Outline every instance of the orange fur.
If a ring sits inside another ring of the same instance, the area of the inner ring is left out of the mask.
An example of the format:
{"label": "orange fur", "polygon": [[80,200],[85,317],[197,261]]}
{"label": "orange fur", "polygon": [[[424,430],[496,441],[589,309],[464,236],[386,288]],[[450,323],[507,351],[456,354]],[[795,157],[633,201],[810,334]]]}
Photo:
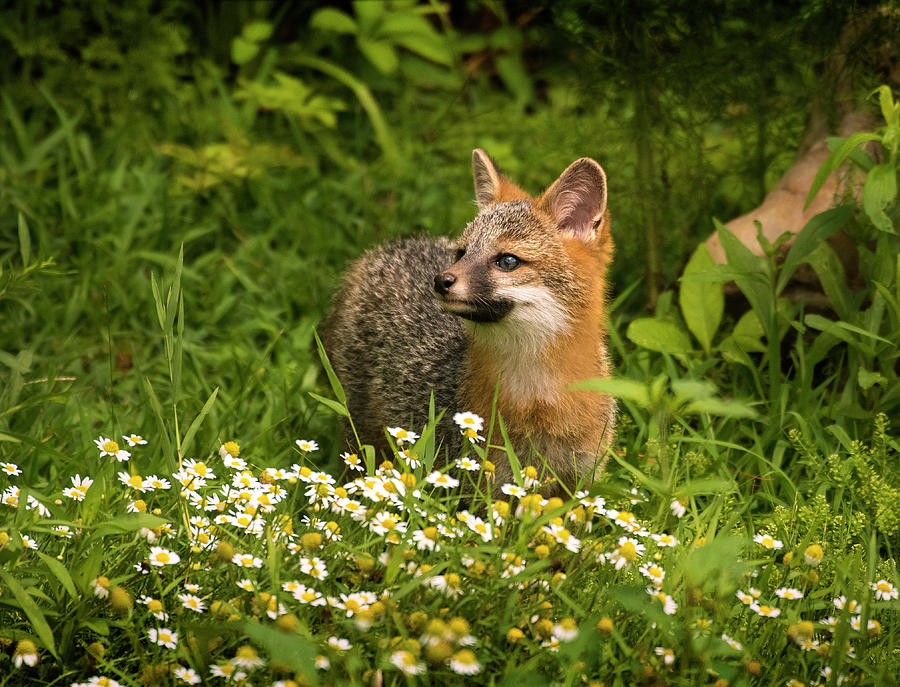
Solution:
{"label": "orange fur", "polygon": [[[606,286],[605,277],[613,250],[613,242],[609,232],[609,213],[607,209],[600,225],[599,236],[587,243],[574,237],[563,239],[563,246],[571,264],[558,267],[574,271],[585,286],[588,298],[580,309],[572,314],[572,328],[540,353],[540,359],[522,363],[532,365],[534,375],[549,380],[549,393],[525,398],[505,383],[501,371],[504,361],[498,360],[496,350],[474,341],[470,347],[466,375],[462,388],[465,407],[487,418],[491,415],[496,388],[497,406],[514,446],[532,446],[552,465],[564,483],[571,485],[587,475],[579,473],[571,458],[573,450],[598,457],[597,471],[605,464],[604,449],[613,441],[615,401],[607,395],[586,391],[565,391],[569,385],[588,378],[609,376],[611,371],[605,347]],[[536,201],[507,181],[498,195],[531,200],[534,211],[548,223],[553,221],[542,206],[541,200]],[[505,460],[498,460],[498,483],[510,476],[501,473],[508,469]],[[527,462],[528,456],[519,455],[522,461]]]}

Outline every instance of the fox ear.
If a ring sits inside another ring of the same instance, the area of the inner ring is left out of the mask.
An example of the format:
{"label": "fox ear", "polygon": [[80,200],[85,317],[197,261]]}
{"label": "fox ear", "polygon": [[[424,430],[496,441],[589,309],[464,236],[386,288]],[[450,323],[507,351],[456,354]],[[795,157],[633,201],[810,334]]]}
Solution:
{"label": "fox ear", "polygon": [[502,175],[486,152],[481,149],[474,149],[472,156],[473,172],[476,201],[480,211],[495,203],[500,190]]}
{"label": "fox ear", "polygon": [[607,203],[607,188],[605,172],[597,162],[589,158],[581,158],[571,164],[544,194],[540,200],[540,206],[554,218],[560,231],[572,234],[584,242],[594,240],[602,234],[602,224]]}

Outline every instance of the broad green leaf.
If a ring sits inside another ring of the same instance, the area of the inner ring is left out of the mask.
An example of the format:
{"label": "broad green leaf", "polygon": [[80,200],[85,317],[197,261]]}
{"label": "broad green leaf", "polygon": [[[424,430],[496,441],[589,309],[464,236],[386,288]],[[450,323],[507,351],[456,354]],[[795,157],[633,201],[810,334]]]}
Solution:
{"label": "broad green leaf", "polygon": [[385,0],[355,0],[353,3],[353,8],[359,28],[359,34],[366,36],[372,36],[376,35],[378,27],[389,13],[386,4]]}
{"label": "broad green leaf", "polygon": [[820,242],[816,248],[808,257],[807,262],[813,267],[832,306],[840,318],[847,320],[855,319],[855,310],[853,304],[853,297],[847,285],[843,266],[831,246],[825,242]]}
{"label": "broad green leaf", "polygon": [[816,249],[820,242],[832,236],[844,227],[852,214],[853,209],[849,206],[840,206],[818,214],[811,218],[797,235],[781,267],[776,288],[776,293],[780,293],[786,285],[798,266]]}
{"label": "broad green leaf", "polygon": [[697,400],[709,398],[714,396],[716,392],[715,385],[706,380],[681,379],[672,381],[671,386],[673,393],[681,400]]}
{"label": "broad green leaf", "polygon": [[189,448],[192,443],[195,436],[207,414],[208,414],[218,394],[219,388],[217,387],[210,395],[200,412],[195,418],[191,424],[181,444],[181,456],[187,455]]}
{"label": "broad green leaf", "polygon": [[[705,352],[709,353],[713,337],[718,329],[724,310],[724,294],[720,285],[697,282],[682,282],[679,293],[679,303],[684,321],[690,331],[700,343]],[[684,273],[689,274],[709,268],[715,264],[705,244],[701,243],[690,259],[685,268]]]}
{"label": "broad green leaf", "polygon": [[589,390],[608,394],[614,397],[633,402],[643,408],[649,407],[650,403],[649,390],[647,384],[636,380],[624,378],[593,378],[570,385],[567,390]]}
{"label": "broad green leaf", "polygon": [[28,226],[24,214],[19,211],[18,218],[18,230],[20,250],[23,266],[28,266],[31,261],[31,241]]}
{"label": "broad green leaf", "polygon": [[897,182],[896,171],[893,165],[888,162],[874,166],[868,174],[863,188],[862,201],[864,210],[876,228],[889,233],[895,233],[892,221],[885,213],[885,208],[889,207],[895,199],[897,194]]}
{"label": "broad green leaf", "polygon": [[261,623],[248,621],[243,621],[234,624],[255,643],[265,648],[266,652],[272,661],[276,661],[303,675],[312,684],[318,684],[315,666],[315,658],[319,652],[316,646],[307,639],[297,634],[286,634]]}
{"label": "broad green leaf", "polygon": [[67,569],[59,560],[42,552],[37,552],[37,554],[53,575],[54,575],[71,598],[77,600],[81,598]]}
{"label": "broad green leaf", "polygon": [[393,41],[398,45],[431,61],[449,67],[453,62],[453,55],[444,38],[440,35],[429,36],[418,34],[401,34],[392,37]]}
{"label": "broad green leaf", "polygon": [[753,418],[757,417],[757,412],[751,407],[743,403],[736,401],[728,401],[718,398],[707,398],[693,401],[682,408],[681,412],[688,414],[707,414],[724,417]]}
{"label": "broad green leaf", "polygon": [[637,345],[651,350],[673,354],[682,354],[691,352],[692,348],[689,336],[679,327],[674,323],[653,318],[639,318],[631,322],[626,332],[626,336]]}
{"label": "broad green leaf", "polygon": [[4,570],[0,570],[0,575],[7,589],[13,596],[28,619],[32,629],[50,653],[56,656],[56,648],[53,633],[42,611],[16,578]]}
{"label": "broad green leaf", "polygon": [[879,98],[879,103],[882,115],[886,123],[890,127],[900,127],[900,106],[894,103],[890,86],[883,84],[877,90]]}
{"label": "broad green leaf", "polygon": [[85,618],[80,621],[80,624],[92,631],[102,636],[109,636],[109,625],[106,620],[98,618]]}
{"label": "broad green leaf", "polygon": [[242,37],[248,41],[254,43],[259,43],[267,40],[271,37],[273,30],[273,26],[270,22],[257,21],[249,24],[244,27],[242,31]]}
{"label": "broad green leaf", "polygon": [[811,203],[829,175],[835,171],[848,157],[851,151],[859,145],[866,142],[879,139],[878,135],[866,132],[858,132],[845,139],[828,157],[818,171],[811,186],[804,205],[804,210]]}
{"label": "broad green leaf", "polygon": [[507,89],[514,95],[519,106],[524,106],[531,102],[534,96],[533,82],[519,55],[515,54],[508,54],[498,57],[495,61],[496,68]]}
{"label": "broad green leaf", "polygon": [[234,38],[231,44],[231,58],[234,63],[240,65],[244,64],[255,58],[259,51],[259,46],[255,43],[249,41],[239,36]]}
{"label": "broad green leaf", "polygon": [[20,374],[26,374],[30,366],[23,363],[25,362],[18,357],[0,349],[0,362]]}
{"label": "broad green leaf", "polygon": [[766,326],[771,321],[772,311],[771,296],[769,292],[767,269],[765,259],[756,255],[746,246],[729,230],[717,220],[714,220],[729,265],[744,275],[735,278],[735,282],[750,303],[762,323]]}
{"label": "broad green leaf", "polygon": [[398,58],[395,49],[392,44],[382,40],[375,40],[361,37],[357,37],[357,43],[359,48],[369,61],[381,72],[386,75],[391,74],[396,71],[398,64]]}
{"label": "broad green leaf", "polygon": [[356,33],[358,27],[356,21],[351,17],[345,13],[337,9],[331,7],[327,7],[319,10],[314,13],[310,21],[310,27],[314,29],[339,33],[351,34]]}
{"label": "broad green leaf", "polygon": [[888,381],[881,373],[876,371],[872,372],[861,366],[858,371],[858,381],[859,387],[865,391],[869,389],[876,384],[883,385]]}
{"label": "broad green leaf", "polygon": [[402,13],[393,13],[387,14],[379,24],[377,32],[378,37],[389,37],[395,40],[397,36],[405,34],[416,34],[428,37],[439,37],[432,25],[425,19],[421,15],[409,12]]}
{"label": "broad green leaf", "polygon": [[154,529],[170,522],[170,520],[146,513],[126,513],[111,520],[98,523],[92,533],[93,536],[100,537],[115,534],[121,534],[138,530],[142,528]]}
{"label": "broad green leaf", "polygon": [[312,392],[308,392],[309,395],[323,405],[329,408],[337,414],[344,417],[350,417],[348,412],[345,406],[338,402],[324,397]]}

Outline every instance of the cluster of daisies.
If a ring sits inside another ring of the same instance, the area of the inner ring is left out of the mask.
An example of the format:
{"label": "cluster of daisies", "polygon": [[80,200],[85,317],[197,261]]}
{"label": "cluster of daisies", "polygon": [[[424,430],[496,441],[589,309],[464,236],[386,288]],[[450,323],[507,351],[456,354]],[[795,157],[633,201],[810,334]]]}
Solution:
{"label": "cluster of daisies", "polygon": [[[126,498],[106,502],[133,513],[185,512],[183,520],[140,529],[145,546],[139,559],[125,562],[130,569],[93,579],[90,592],[114,611],[144,618],[143,636],[152,656],[180,683],[196,684],[213,679],[242,682],[266,666],[277,673],[277,663],[262,658],[254,646],[220,643],[210,647],[215,661],[203,672],[192,662],[190,622],[179,625],[181,619],[212,617],[221,622],[254,616],[292,634],[303,624],[319,636],[314,666],[319,671],[338,671],[353,650],[373,669],[414,676],[441,670],[466,676],[477,675],[515,647],[530,646],[553,654],[577,637],[585,620],[563,615],[553,607],[554,590],[563,590],[569,574],[590,585],[590,571],[606,569],[605,581],[640,582],[649,602],[671,617],[687,600],[678,574],[669,574],[684,544],[667,531],[652,531],[630,508],[646,500],[636,488],[612,508],[602,497],[579,491],[570,502],[541,496],[544,477],[536,466],[526,466],[511,484],[493,484],[493,465],[480,445],[484,420],[472,413],[458,413],[454,419],[473,450],[448,466],[429,465],[416,453],[418,434],[400,427],[387,428],[396,445],[395,455],[368,474],[358,454],[342,454],[347,482],[308,465],[318,446],[314,440],[296,440],[299,461],[287,468],[250,466],[235,441],[224,443],[213,460],[185,459],[170,475],[140,474],[136,456],[148,442],[139,435],[123,435],[123,444],[103,436],[94,441],[102,459],[129,469],[116,472]],[[473,627],[483,619],[452,615],[456,602],[480,593],[480,579],[530,608],[498,637],[493,626],[481,637]],[[737,592],[738,606],[767,619],[779,617],[781,606],[805,598],[801,589],[784,586],[772,591],[780,601],[762,601],[762,592],[752,587]],[[828,654],[822,632],[833,631],[841,618],[793,622],[787,633],[801,649]],[[56,504],[85,501],[95,480],[74,474]],[[41,655],[33,641],[24,639],[15,646],[16,667],[37,666]],[[861,634],[859,604],[841,597],[833,602],[838,609],[848,609],[851,628]],[[673,670],[679,658],[673,649],[659,645],[653,652],[659,668]],[[884,579],[871,585],[877,601],[897,599],[897,589]],[[797,562],[814,569],[825,556],[820,546],[811,544]],[[763,550],[778,551],[784,544],[762,532],[754,540]],[[3,503],[18,508],[20,491],[12,485],[3,492]],[[48,507],[29,494],[25,507],[50,518]],[[116,679],[99,674],[78,685],[117,685]],[[687,500],[673,500],[669,506],[676,521],[686,513]],[[14,479],[23,473],[14,463],[0,463],[0,472]],[[57,524],[56,539],[79,536],[77,528]],[[739,653],[743,645],[722,631],[721,642]],[[604,616],[594,629],[610,635],[614,621]],[[713,629],[713,619],[693,618],[698,632]],[[277,574],[270,569],[273,544],[280,558]],[[871,636],[881,630],[873,618],[866,629]],[[370,630],[376,625],[385,630],[374,642]],[[21,535],[26,548],[38,548],[38,543]],[[495,498],[471,498],[480,488]],[[430,616],[420,608],[442,608]],[[702,536],[688,545],[703,546]]]}

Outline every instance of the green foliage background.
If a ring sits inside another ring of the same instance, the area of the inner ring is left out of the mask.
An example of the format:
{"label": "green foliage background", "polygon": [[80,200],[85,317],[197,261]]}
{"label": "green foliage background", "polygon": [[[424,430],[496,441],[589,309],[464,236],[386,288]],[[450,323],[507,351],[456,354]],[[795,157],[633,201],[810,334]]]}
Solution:
{"label": "green foliage background", "polygon": [[[899,526],[896,433],[900,407],[896,344],[900,337],[896,223],[897,124],[881,106],[894,197],[885,186],[881,232],[863,208],[849,207],[811,227],[800,261],[818,265],[827,294],[837,305],[838,324],[781,299],[783,267],[731,246],[729,271],[717,271],[693,250],[722,222],[754,208],[794,159],[813,101],[837,122],[837,86],[821,73],[849,19],[870,15],[873,6],[838,2],[608,3],[568,0],[538,6],[516,2],[362,2],[324,8],[313,2],[73,2],[15,3],[0,13],[0,206],[0,459],[27,466],[35,488],[51,491],[75,471],[98,466],[92,441],[102,432],[140,432],[170,443],[157,460],[163,471],[195,417],[193,446],[211,447],[235,437],[274,464],[290,464],[296,436],[317,437],[327,467],[335,468],[341,440],[336,420],[306,393],[326,388],[312,337],[345,266],[368,247],[401,235],[458,233],[474,214],[470,154],[481,146],[525,189],[538,193],[578,156],[597,158],[607,171],[617,253],[612,275],[611,342],[620,379],[603,388],[622,399],[620,447],[626,458],[617,476],[671,497],[679,479],[733,479],[737,490],[703,515],[709,522],[786,524],[796,517],[831,538],[860,571],[867,562],[850,538],[878,543],[879,575],[893,574]],[[862,105],[888,72],[884,46],[898,43],[897,16],[885,10],[882,21],[848,50],[849,91],[838,94]],[[845,225],[862,246],[865,291],[850,290],[820,238]],[[734,278],[753,306],[750,317],[725,313],[709,294]]]}

